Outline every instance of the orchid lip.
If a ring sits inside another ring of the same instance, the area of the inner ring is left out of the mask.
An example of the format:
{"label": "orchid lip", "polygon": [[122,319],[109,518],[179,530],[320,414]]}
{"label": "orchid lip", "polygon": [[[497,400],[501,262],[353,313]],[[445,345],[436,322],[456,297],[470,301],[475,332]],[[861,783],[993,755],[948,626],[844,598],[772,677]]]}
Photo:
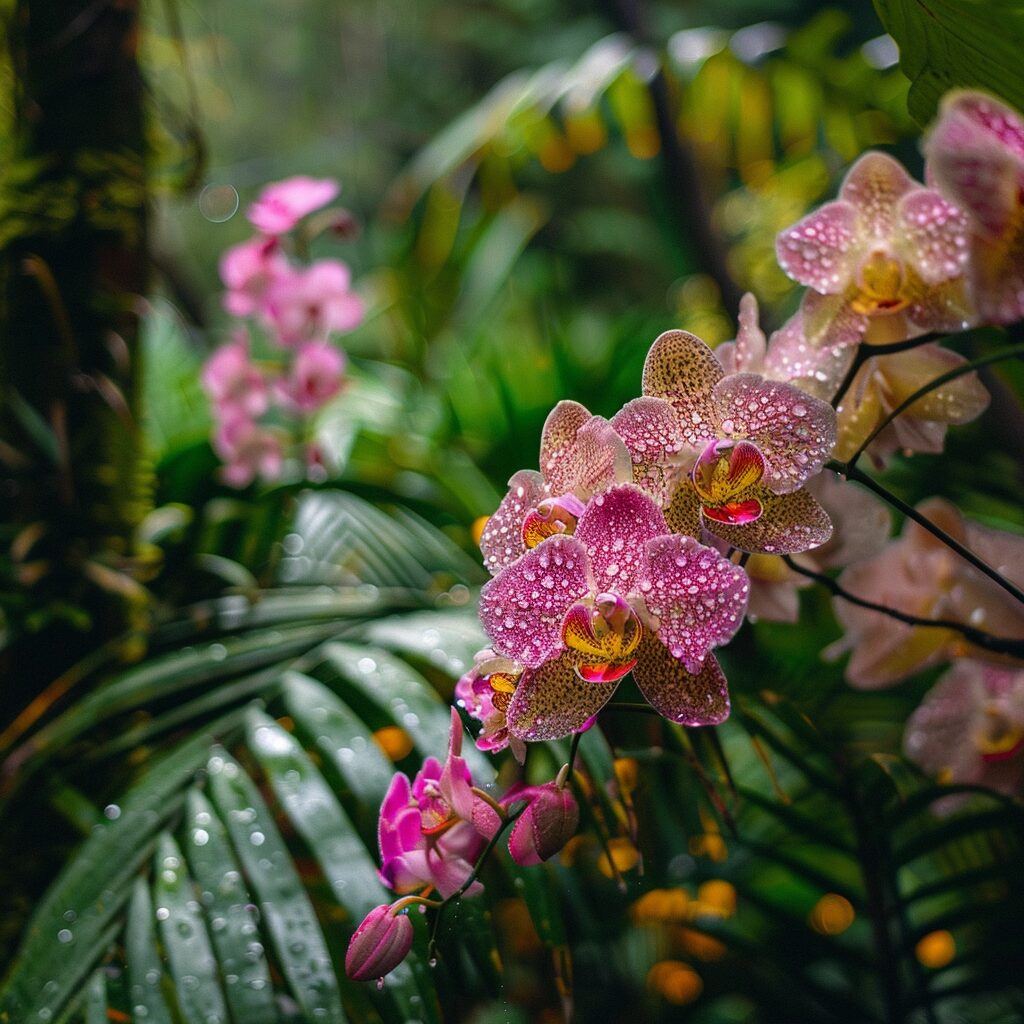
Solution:
{"label": "orchid lip", "polygon": [[558,497],[545,499],[526,515],[523,522],[522,535],[524,545],[529,549],[535,547],[548,537],[560,534],[569,535],[574,533],[577,521],[585,509],[585,504],[571,492]]}
{"label": "orchid lip", "polygon": [[577,603],[570,608],[563,621],[562,638],[573,657],[574,668],[580,678],[590,682],[607,682],[619,679],[632,669],[637,660],[633,656],[643,635],[643,628],[634,610],[623,597],[610,593],[602,593],[589,601]]}

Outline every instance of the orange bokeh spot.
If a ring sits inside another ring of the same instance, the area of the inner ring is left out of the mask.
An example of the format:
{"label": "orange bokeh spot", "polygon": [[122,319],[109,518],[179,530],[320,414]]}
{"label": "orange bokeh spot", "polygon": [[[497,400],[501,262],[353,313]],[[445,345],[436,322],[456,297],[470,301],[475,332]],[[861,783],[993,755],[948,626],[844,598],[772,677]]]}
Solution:
{"label": "orange bokeh spot", "polygon": [[956,955],[956,944],[951,932],[944,930],[937,930],[926,935],[916,944],[915,953],[917,958],[924,966],[935,969],[943,967],[950,963]]}
{"label": "orange bokeh spot", "polygon": [[723,917],[730,917],[736,912],[736,892],[731,883],[723,880],[709,880],[699,886],[697,896],[697,912],[710,914]]}
{"label": "orange bokeh spot", "polygon": [[398,761],[404,758],[412,751],[413,743],[407,732],[397,726],[387,726],[378,730],[373,734],[373,738],[389,759],[393,761]]}
{"label": "orange bokeh spot", "polygon": [[490,516],[481,516],[473,521],[471,528],[471,534],[475,544],[479,545],[482,534],[489,520]]}
{"label": "orange bokeh spot", "polygon": [[611,878],[615,877],[616,873],[622,873],[635,867],[639,861],[639,850],[627,837],[615,837],[608,841],[608,853],[602,853],[597,862],[598,868],[606,877]]}
{"label": "orange bokeh spot", "polygon": [[848,929],[855,919],[855,911],[849,900],[842,896],[834,893],[827,893],[820,898],[810,913],[808,919],[811,927],[820,934],[831,935],[838,935]]}
{"label": "orange bokeh spot", "polygon": [[699,974],[687,964],[680,961],[664,960],[654,964],[648,972],[646,980],[649,988],[670,1002],[676,1005],[685,1005],[696,1000],[703,991],[703,982]]}

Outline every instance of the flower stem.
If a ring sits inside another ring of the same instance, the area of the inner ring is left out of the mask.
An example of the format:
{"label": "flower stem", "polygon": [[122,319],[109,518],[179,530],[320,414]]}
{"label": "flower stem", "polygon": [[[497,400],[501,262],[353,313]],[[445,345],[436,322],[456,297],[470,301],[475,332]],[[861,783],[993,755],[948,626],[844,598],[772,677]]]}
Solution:
{"label": "flower stem", "polygon": [[832,408],[837,408],[852,384],[860,368],[871,358],[902,352],[925,345],[950,336],[948,333],[933,332],[911,339],[885,344],[873,345],[862,342],[858,345],[854,359],[831,401]]}
{"label": "flower stem", "polygon": [[926,618],[905,613],[885,605],[861,598],[845,589],[832,577],[803,567],[790,556],[786,555],[782,559],[793,571],[822,585],[833,595],[858,606],[884,614],[908,625],[921,627],[940,628],[957,631],[973,644],[994,653],[1005,654],[1024,659],[1024,639],[998,637],[965,624],[951,620]]}
{"label": "flower stem", "polygon": [[935,537],[958,554],[1017,600],[1024,605],[1024,592],[1000,573],[918,511],[857,467],[840,463],[830,463],[827,467],[862,484]]}

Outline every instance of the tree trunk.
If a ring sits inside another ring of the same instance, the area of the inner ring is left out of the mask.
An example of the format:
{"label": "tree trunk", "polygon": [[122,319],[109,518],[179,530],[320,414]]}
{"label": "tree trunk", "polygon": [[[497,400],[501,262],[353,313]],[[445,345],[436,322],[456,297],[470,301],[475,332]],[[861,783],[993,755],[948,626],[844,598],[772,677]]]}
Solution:
{"label": "tree trunk", "polygon": [[8,644],[0,668],[24,698],[83,653],[124,627],[129,600],[137,589],[128,575],[132,533],[145,506],[140,481],[137,411],[139,306],[146,289],[146,148],[144,140],[143,87],[137,60],[139,0],[13,0],[7,30],[9,70],[15,77],[7,131],[10,155],[0,205],[0,493],[4,532],[0,538],[0,595],[6,602]]}

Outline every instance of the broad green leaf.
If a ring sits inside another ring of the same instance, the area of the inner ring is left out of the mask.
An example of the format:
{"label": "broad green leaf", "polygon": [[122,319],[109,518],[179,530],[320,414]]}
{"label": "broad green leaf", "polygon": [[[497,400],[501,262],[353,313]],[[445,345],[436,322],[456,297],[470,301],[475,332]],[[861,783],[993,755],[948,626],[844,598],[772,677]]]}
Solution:
{"label": "broad green leaf", "polygon": [[168,959],[182,1016],[188,1021],[201,1021],[205,1024],[226,1024],[228,1017],[227,1007],[220,986],[220,977],[206,925],[200,912],[193,884],[178,845],[169,834],[160,836],[154,868],[154,896],[162,943]]}
{"label": "broad green leaf", "polygon": [[156,945],[155,915],[149,887],[144,879],[138,877],[134,885],[126,923],[125,946],[130,1004],[135,1017],[144,1019],[149,1024],[171,1024],[171,1016],[162,992],[163,966]]}
{"label": "broad green leaf", "polygon": [[251,900],[224,826],[210,802],[194,789],[188,796],[184,829],[183,848],[200,892],[200,900],[208,921],[228,1004],[234,1019],[249,1024],[276,1024],[278,1019],[267,962],[258,937],[258,923],[251,904]]}
{"label": "broad green leaf", "polygon": [[237,854],[259,902],[263,921],[284,974],[299,1004],[312,1024],[344,1024],[346,1018],[342,1009],[336,977],[326,942],[310,900],[272,816],[255,785],[227,752],[216,752],[209,761],[208,768],[213,801],[226,824]]}
{"label": "broad green leaf", "polygon": [[1016,0],[874,0],[881,21],[900,47],[900,67],[912,82],[908,100],[911,114],[922,125],[934,117],[941,95],[954,87],[977,87],[993,92],[1019,109],[1024,109],[1024,78],[1020,70],[1020,55],[1024,47],[1024,7]]}

